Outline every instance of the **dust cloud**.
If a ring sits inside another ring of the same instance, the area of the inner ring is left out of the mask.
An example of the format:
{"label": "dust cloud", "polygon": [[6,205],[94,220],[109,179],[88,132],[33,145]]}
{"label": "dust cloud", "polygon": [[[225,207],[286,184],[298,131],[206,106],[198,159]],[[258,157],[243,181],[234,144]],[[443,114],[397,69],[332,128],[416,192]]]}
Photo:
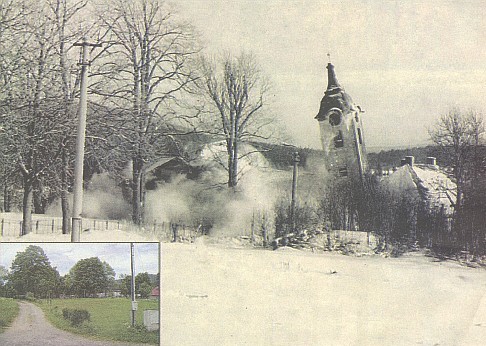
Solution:
{"label": "dust cloud", "polygon": [[[130,219],[131,210],[130,205],[124,198],[122,189],[112,177],[107,173],[95,174],[85,186],[83,197],[83,217],[99,219],[113,220]],[[53,216],[62,216],[60,200],[57,200],[47,209],[46,214]],[[70,200],[69,202],[72,209],[73,195],[69,195]]]}

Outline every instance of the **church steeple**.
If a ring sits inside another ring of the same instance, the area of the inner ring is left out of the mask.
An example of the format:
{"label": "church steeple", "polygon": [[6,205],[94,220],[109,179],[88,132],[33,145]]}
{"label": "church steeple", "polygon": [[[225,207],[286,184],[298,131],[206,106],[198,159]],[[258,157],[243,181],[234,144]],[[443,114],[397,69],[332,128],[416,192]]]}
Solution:
{"label": "church steeple", "polygon": [[347,112],[355,109],[353,102],[350,96],[346,93],[344,89],[339,83],[336,77],[334,69],[334,65],[330,61],[327,65],[328,75],[328,83],[327,88],[321,101],[319,112],[315,118],[320,121],[326,119],[328,111],[333,108],[337,108],[346,113]]}
{"label": "church steeple", "polygon": [[330,90],[334,88],[342,88],[337,80],[334,70],[334,65],[331,65],[333,64],[329,62],[327,66],[328,72],[328,83],[327,90]]}
{"label": "church steeple", "polygon": [[320,129],[322,145],[327,169],[334,177],[350,179],[358,181],[362,181],[367,166],[366,153],[363,134],[362,124],[360,115],[361,111],[358,106],[354,104],[351,98],[337,80],[333,65],[328,54],[329,60],[327,65],[328,75],[328,84],[320,104],[319,112],[315,118],[318,120]]}

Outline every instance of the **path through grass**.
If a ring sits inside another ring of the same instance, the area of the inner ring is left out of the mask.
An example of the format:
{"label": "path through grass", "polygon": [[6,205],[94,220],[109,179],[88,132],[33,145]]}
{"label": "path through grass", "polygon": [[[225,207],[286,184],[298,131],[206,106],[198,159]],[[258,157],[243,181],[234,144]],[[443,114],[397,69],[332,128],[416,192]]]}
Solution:
{"label": "path through grass", "polygon": [[9,326],[10,326],[13,321],[18,314],[19,310],[18,304],[15,300],[8,298],[0,298],[0,334]]}
{"label": "path through grass", "polygon": [[[147,309],[152,309],[159,310],[159,305],[158,300],[142,300],[138,302],[138,310],[136,316],[136,325],[133,329],[130,324],[131,308],[131,303],[129,299],[121,298],[86,298],[82,299],[53,299],[49,301],[45,300],[36,303],[42,308],[50,322],[58,328],[71,332],[98,339],[155,344],[159,344],[159,331],[148,332],[143,326],[143,311]],[[70,322],[64,319],[62,315],[63,308],[76,309],[83,309],[89,312],[91,317],[89,322],[85,322],[79,327],[75,327],[71,326]]]}

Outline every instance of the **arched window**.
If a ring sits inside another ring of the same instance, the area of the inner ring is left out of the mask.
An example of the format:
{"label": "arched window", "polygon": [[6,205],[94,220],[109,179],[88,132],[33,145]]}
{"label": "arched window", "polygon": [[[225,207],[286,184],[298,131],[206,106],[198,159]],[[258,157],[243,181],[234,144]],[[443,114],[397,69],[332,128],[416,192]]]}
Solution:
{"label": "arched window", "polygon": [[340,111],[336,109],[332,110],[328,113],[329,118],[329,122],[331,126],[337,126],[341,124],[342,119],[342,115]]}

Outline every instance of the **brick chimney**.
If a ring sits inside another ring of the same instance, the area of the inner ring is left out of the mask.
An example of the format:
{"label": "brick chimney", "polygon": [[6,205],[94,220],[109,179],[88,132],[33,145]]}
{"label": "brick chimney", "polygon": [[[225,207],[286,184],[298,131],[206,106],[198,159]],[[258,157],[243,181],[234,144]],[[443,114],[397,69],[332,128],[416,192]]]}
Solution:
{"label": "brick chimney", "polygon": [[404,156],[406,157],[401,160],[401,164],[402,166],[406,164],[410,165],[412,168],[414,164],[414,156]]}

